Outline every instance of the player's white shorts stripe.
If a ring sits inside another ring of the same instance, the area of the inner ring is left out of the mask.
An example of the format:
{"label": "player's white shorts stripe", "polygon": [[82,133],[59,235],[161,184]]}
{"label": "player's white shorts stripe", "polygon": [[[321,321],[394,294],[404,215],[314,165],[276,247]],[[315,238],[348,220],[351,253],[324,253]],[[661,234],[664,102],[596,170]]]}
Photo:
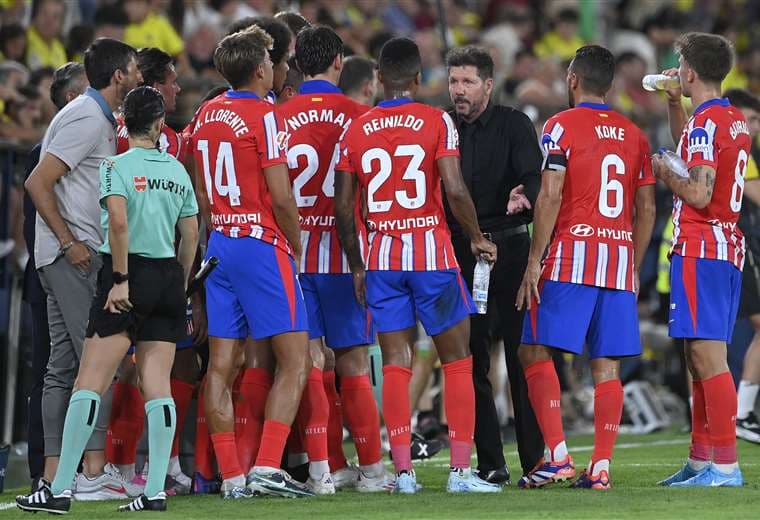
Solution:
{"label": "player's white shorts stripe", "polygon": [[390,259],[392,242],[392,238],[387,235],[383,235],[381,239],[378,262],[378,266],[380,270],[386,270],[390,269]]}
{"label": "player's white shorts stripe", "polygon": [[306,260],[308,256],[310,235],[310,231],[305,230],[301,230],[300,238],[302,255],[300,261],[300,266],[299,270],[303,273],[306,269]]}
{"label": "player's white shorts stripe", "polygon": [[716,240],[716,256],[718,260],[728,260],[727,241],[723,229],[719,226],[712,226],[713,234]]}
{"label": "player's white shorts stripe", "polygon": [[321,274],[326,274],[330,272],[330,261],[331,235],[329,231],[323,231],[320,237],[318,253],[318,272]]}
{"label": "player's white shorts stripe", "polygon": [[557,246],[554,259],[554,263],[551,275],[551,280],[555,281],[559,281],[560,269],[561,258],[562,252],[562,242],[559,242]]}
{"label": "player's white shorts stripe", "polygon": [[595,281],[595,285],[601,287],[606,286],[608,258],[608,245],[605,243],[599,243],[598,245],[596,270]]}
{"label": "player's white shorts stripe", "polygon": [[573,263],[571,279],[572,283],[582,284],[585,264],[585,242],[579,241],[574,241],[573,250]]}
{"label": "player's white shorts stripe", "polygon": [[628,247],[620,245],[618,248],[618,259],[616,283],[616,289],[622,290],[626,290],[626,282],[628,267]]}
{"label": "player's white shorts stripe", "polygon": [[435,238],[433,229],[425,231],[425,243],[426,265],[426,270],[437,270],[436,261],[437,255]]}
{"label": "player's white shorts stripe", "polygon": [[402,263],[402,271],[413,271],[414,267],[413,234],[411,233],[405,233],[401,235],[402,245],[402,255],[401,259]]}

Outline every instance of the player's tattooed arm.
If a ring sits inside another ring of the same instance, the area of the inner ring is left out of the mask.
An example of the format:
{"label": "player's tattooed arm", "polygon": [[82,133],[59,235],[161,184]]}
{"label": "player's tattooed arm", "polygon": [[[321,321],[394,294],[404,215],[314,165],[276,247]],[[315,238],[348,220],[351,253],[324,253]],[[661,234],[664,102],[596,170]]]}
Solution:
{"label": "player's tattooed arm", "polygon": [[484,237],[480,229],[474,204],[465,184],[461,172],[459,158],[454,156],[445,156],[437,159],[437,165],[444,185],[446,197],[452,212],[471,242],[471,248],[474,255],[478,256],[483,255],[489,262],[495,262],[497,253],[496,246]]}
{"label": "player's tattooed arm", "polygon": [[334,200],[336,224],[341,245],[346,254],[350,269],[351,269],[356,300],[362,305],[366,307],[365,268],[361,253],[356,228],[356,224],[354,212],[356,196],[357,180],[356,175],[343,171],[335,171],[335,187]]}
{"label": "player's tattooed arm", "polygon": [[518,310],[531,309],[531,302],[534,298],[540,304],[540,298],[538,290],[538,284],[541,268],[541,261],[550,241],[558,216],[561,204],[565,177],[565,171],[545,170],[541,177],[541,187],[536,202],[534,212],[533,233],[527,266],[516,300],[516,306]]}
{"label": "player's tattooed arm", "polygon": [[704,209],[710,202],[713,194],[716,177],[716,173],[715,169],[707,165],[699,165],[688,169],[688,177],[681,177],[667,166],[664,161],[657,156],[653,156],[652,163],[655,175],[665,183],[671,191],[689,205],[697,209]]}
{"label": "player's tattooed arm", "polygon": [[271,197],[272,207],[276,222],[285,235],[293,251],[296,260],[300,261],[301,252],[300,229],[298,210],[290,181],[288,169],[285,163],[271,165],[263,170]]}

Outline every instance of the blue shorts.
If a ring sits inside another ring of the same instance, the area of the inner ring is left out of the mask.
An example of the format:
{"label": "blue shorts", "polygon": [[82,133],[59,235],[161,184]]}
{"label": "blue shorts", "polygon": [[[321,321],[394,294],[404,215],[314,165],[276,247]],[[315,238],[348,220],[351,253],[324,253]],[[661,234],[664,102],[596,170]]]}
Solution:
{"label": "blue shorts", "polygon": [[289,332],[308,330],[306,310],[293,259],[282,250],[270,244],[254,238],[231,238],[217,232],[213,232],[208,243],[207,257],[216,256],[220,262],[205,281],[209,336],[224,338],[242,339],[249,335],[254,339],[262,339]]}
{"label": "blue shorts", "polygon": [[300,274],[299,279],[303,292],[308,318],[310,339],[324,337],[327,346],[334,349],[371,344],[374,339],[374,330],[368,310],[359,304],[354,295],[352,274]]}
{"label": "blue shorts", "polygon": [[741,292],[741,271],[728,261],[685,257],[674,254],[671,258],[671,289],[669,319],[669,335],[674,338],[683,338],[713,340],[730,342],[737,316]]}
{"label": "blue shorts", "polygon": [[530,311],[525,315],[521,343],[547,346],[575,354],[581,354],[588,343],[589,358],[634,356],[642,354],[636,300],[634,292],[571,283],[542,280],[539,285],[541,302],[538,306],[534,299]]}
{"label": "blue shorts", "polygon": [[471,314],[476,313],[476,308],[458,269],[434,271],[368,271],[366,277],[366,296],[368,305],[372,313],[372,318],[379,333],[386,333],[414,327],[418,318],[428,335],[433,336],[443,333]]}

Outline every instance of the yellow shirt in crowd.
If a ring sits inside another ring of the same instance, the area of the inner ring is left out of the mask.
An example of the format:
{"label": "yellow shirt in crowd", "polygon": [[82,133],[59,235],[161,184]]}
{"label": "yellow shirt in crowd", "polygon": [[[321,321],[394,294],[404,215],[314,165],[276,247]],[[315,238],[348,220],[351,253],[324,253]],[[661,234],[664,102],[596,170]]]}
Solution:
{"label": "yellow shirt in crowd", "polygon": [[539,58],[555,57],[563,61],[570,60],[574,58],[577,49],[586,44],[580,36],[576,35],[569,40],[562,38],[557,32],[551,31],[546,34],[542,39],[535,44],[534,51]]}
{"label": "yellow shirt in crowd", "polygon": [[65,48],[60,40],[55,39],[49,44],[41,37],[34,27],[30,27],[27,32],[27,53],[26,58],[27,64],[30,70],[34,70],[43,67],[51,67],[55,69],[67,63],[67,56]]}
{"label": "yellow shirt in crowd", "polygon": [[173,56],[176,56],[182,53],[184,49],[184,44],[182,39],[177,33],[168,20],[164,17],[151,12],[142,22],[129,24],[126,28],[124,34],[124,42],[132,46],[137,49],[145,47],[156,47]]}

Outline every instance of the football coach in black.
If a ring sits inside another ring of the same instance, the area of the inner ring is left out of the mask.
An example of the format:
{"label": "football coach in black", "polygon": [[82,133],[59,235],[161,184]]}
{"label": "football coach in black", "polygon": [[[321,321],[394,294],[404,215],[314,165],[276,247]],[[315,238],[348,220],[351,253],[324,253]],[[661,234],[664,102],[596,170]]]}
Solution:
{"label": "football coach in black", "polygon": [[[487,315],[472,315],[470,347],[473,358],[473,372],[476,400],[475,442],[478,456],[478,470],[481,478],[499,484],[509,480],[492,389],[488,376],[490,366],[489,347],[494,337],[503,338],[515,416],[516,434],[523,475],[530,471],[543,456],[544,442],[528,397],[526,382],[517,355],[524,313],[516,311],[514,303],[526,265],[530,243],[528,225],[532,219],[531,209],[539,190],[542,155],[532,122],[525,114],[513,108],[494,104],[490,99],[493,88],[493,61],[487,51],[481,48],[469,46],[451,50],[447,56],[449,91],[454,108],[450,114],[456,123],[459,133],[462,173],[476,207],[480,227],[498,247],[498,259],[491,272]],[[470,250],[469,241],[447,208],[447,218],[456,255],[464,277],[471,291],[475,259]]]}

